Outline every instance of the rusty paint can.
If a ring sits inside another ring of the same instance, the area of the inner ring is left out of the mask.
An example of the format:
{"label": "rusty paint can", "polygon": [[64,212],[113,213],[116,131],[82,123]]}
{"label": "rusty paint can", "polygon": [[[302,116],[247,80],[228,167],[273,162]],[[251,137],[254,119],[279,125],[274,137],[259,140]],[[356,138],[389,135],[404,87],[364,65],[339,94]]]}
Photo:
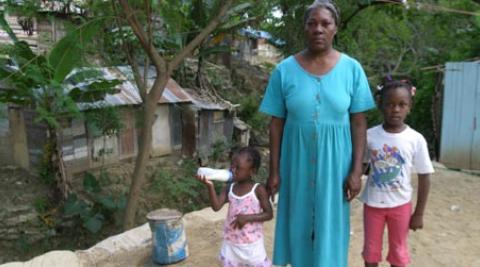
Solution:
{"label": "rusty paint can", "polygon": [[153,211],[147,214],[147,218],[152,232],[152,244],[153,242],[152,257],[153,261],[158,264],[172,264],[184,260],[188,255],[188,249],[182,216],[182,215],[179,211],[165,208]]}

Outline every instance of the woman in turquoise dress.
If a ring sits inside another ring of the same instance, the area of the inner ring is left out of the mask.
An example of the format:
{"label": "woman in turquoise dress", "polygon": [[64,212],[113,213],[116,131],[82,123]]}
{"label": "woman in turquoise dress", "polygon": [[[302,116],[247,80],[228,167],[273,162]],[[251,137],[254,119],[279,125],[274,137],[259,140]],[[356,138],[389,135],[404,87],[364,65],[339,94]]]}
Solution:
{"label": "woman in turquoise dress", "polygon": [[337,30],[338,20],[338,12],[331,1],[316,1],[305,12],[304,27],[307,44],[306,49],[285,59],[278,64],[272,73],[259,110],[271,116],[270,133],[270,171],[267,183],[267,188],[271,197],[279,190],[274,247],[273,264],[283,266],[290,264],[294,267],[340,267],[347,266],[350,229],[349,218],[349,202],[359,193],[361,186],[362,161],[366,135],[366,121],[363,112],[375,106],[366,76],[360,64],[354,59],[334,49],[332,43]]}

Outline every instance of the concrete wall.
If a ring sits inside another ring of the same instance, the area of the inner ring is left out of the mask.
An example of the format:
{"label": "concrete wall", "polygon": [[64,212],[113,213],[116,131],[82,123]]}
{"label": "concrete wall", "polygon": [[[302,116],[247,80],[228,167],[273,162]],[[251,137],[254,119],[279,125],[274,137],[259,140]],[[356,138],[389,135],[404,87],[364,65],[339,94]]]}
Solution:
{"label": "concrete wall", "polygon": [[21,167],[27,169],[30,167],[30,163],[28,149],[26,132],[25,128],[24,115],[21,109],[9,109],[9,115],[11,136],[12,150],[13,159],[16,164]]}
{"label": "concrete wall", "polygon": [[169,121],[170,113],[168,105],[158,105],[155,114],[156,118],[152,128],[152,156],[160,156],[168,154],[172,152],[171,139],[171,133]]}

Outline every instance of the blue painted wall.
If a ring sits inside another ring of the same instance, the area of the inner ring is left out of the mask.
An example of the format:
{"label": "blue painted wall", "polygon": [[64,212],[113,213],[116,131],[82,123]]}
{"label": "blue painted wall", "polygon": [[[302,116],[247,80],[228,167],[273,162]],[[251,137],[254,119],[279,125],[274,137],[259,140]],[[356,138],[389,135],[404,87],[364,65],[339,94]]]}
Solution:
{"label": "blue painted wall", "polygon": [[480,61],[474,62],[450,62],[446,64],[444,84],[442,125],[441,134],[440,161],[448,167],[453,168],[480,170],[480,83]]}

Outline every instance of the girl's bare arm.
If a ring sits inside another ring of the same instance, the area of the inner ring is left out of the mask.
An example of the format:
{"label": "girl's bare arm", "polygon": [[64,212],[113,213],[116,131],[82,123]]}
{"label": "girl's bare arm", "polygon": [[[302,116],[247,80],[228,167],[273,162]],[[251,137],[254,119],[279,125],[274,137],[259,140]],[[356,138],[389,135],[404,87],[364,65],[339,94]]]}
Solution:
{"label": "girl's bare arm", "polygon": [[232,223],[234,228],[242,228],[246,223],[253,222],[261,222],[271,220],[273,217],[273,210],[265,186],[261,185],[256,187],[255,194],[259,200],[261,208],[262,208],[263,212],[256,214],[247,214],[249,215],[244,214],[238,215]]}

